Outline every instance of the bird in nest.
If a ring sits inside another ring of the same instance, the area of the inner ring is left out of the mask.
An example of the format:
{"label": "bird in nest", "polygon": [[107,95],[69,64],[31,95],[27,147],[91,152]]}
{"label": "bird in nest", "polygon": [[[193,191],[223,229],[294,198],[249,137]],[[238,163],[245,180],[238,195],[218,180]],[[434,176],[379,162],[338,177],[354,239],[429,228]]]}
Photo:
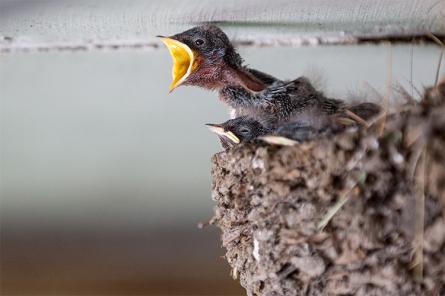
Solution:
{"label": "bird in nest", "polygon": [[[212,25],[205,25],[196,27],[168,37],[160,36],[161,40],[168,48],[173,59],[172,80],[170,87],[170,92],[181,85],[190,85],[218,91],[220,99],[233,109],[233,118],[244,116],[257,121],[267,129],[275,129],[285,124],[296,120],[300,121],[315,116],[327,117],[335,116],[341,119],[336,121],[342,124],[342,119],[347,125],[363,118],[354,112],[349,105],[338,99],[328,98],[321,92],[315,89],[308,79],[303,77],[288,81],[278,79],[270,75],[243,65],[243,60],[237,52],[227,36],[220,28]],[[364,114],[375,115],[380,112],[380,107],[371,103],[367,103],[360,108]],[[325,122],[332,122],[330,119]]]}
{"label": "bird in nest", "polygon": [[274,129],[267,128],[255,119],[247,116],[241,116],[219,124],[210,123],[206,124],[208,128],[217,135],[223,148],[227,150],[241,143],[256,143],[263,142],[276,145],[281,145],[290,146],[299,143],[334,134],[340,130],[333,129],[339,125],[327,125],[321,129],[316,126],[310,125],[305,121],[293,121],[281,125]]}

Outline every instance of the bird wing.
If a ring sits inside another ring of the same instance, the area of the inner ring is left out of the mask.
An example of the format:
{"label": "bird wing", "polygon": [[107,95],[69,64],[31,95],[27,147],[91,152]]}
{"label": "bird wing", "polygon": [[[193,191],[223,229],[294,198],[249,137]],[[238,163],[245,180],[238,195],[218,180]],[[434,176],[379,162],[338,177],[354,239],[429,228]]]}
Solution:
{"label": "bird wing", "polygon": [[278,105],[282,110],[284,115],[291,115],[291,114],[303,112],[309,108],[313,111],[314,108],[325,114],[334,114],[340,111],[343,107],[343,101],[329,98],[326,98],[323,93],[316,90],[306,77],[301,77],[295,80],[284,82],[279,81],[270,86],[263,92],[263,96],[267,99],[265,100]]}

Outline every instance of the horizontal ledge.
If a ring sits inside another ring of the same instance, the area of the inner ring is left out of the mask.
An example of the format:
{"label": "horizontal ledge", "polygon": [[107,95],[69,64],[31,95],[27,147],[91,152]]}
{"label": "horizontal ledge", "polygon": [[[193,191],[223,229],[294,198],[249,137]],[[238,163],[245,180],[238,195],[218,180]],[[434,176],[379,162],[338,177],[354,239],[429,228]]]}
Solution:
{"label": "horizontal ledge", "polygon": [[340,44],[397,39],[408,39],[414,36],[421,36],[428,32],[445,37],[445,22],[442,21],[445,14],[445,2],[434,0],[415,0],[411,1],[399,0],[295,0],[258,1],[246,0],[241,2],[236,0],[216,1],[173,0],[157,1],[147,1],[143,0],[123,1],[118,0],[98,1],[79,0],[75,2],[68,0],[46,0],[42,1],[20,0],[1,0],[0,5],[0,48],[1,52],[20,51],[74,50],[107,49],[152,49],[160,46],[154,36],[172,34],[199,24],[213,23],[222,27],[233,40],[242,45],[258,45],[263,46],[282,45],[297,46],[327,44]]}
{"label": "horizontal ledge", "polygon": [[[383,35],[355,36],[337,35],[315,36],[300,36],[288,37],[282,36],[277,38],[261,39],[237,39],[233,40],[233,44],[237,47],[261,47],[282,46],[297,47],[327,45],[342,45],[365,44],[378,44],[386,42],[397,43],[412,43],[416,44],[423,43],[435,43],[427,32],[423,34],[412,34],[387,36]],[[145,40],[126,40],[104,41],[88,41],[56,43],[34,43],[14,42],[13,39],[7,38],[6,42],[0,44],[0,53],[27,52],[33,52],[66,51],[70,52],[100,50],[108,51],[121,50],[155,50],[163,48],[161,43],[156,40],[149,42]],[[445,44],[445,35],[434,35]]]}

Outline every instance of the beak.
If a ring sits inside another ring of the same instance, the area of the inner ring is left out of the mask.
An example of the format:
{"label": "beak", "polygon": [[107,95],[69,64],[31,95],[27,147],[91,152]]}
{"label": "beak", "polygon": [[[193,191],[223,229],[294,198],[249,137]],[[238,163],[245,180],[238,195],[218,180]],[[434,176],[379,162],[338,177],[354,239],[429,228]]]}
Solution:
{"label": "beak", "polygon": [[235,144],[239,144],[240,143],[240,139],[234,134],[230,131],[226,131],[221,125],[217,124],[206,124],[210,130],[219,136],[225,138],[229,140],[233,143]]}
{"label": "beak", "polygon": [[195,61],[195,56],[192,50],[185,44],[170,37],[158,36],[157,35],[168,48],[173,60],[172,77],[172,82],[169,88],[169,92],[170,92],[184,82],[191,72],[195,69],[197,65]]}

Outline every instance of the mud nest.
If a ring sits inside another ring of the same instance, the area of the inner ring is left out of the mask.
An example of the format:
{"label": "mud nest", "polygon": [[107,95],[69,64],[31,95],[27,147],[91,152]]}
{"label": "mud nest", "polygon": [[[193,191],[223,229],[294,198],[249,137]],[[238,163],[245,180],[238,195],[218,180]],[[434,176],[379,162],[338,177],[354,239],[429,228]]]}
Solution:
{"label": "mud nest", "polygon": [[249,295],[445,295],[445,83],[427,90],[421,103],[410,102],[399,107],[395,113],[381,116],[372,122],[369,127],[345,132],[335,136],[292,146],[278,146],[262,144],[245,144],[215,155],[212,160],[213,198],[217,204],[212,222],[221,229],[222,246],[226,249],[225,257],[232,269],[232,276],[238,279]]}

